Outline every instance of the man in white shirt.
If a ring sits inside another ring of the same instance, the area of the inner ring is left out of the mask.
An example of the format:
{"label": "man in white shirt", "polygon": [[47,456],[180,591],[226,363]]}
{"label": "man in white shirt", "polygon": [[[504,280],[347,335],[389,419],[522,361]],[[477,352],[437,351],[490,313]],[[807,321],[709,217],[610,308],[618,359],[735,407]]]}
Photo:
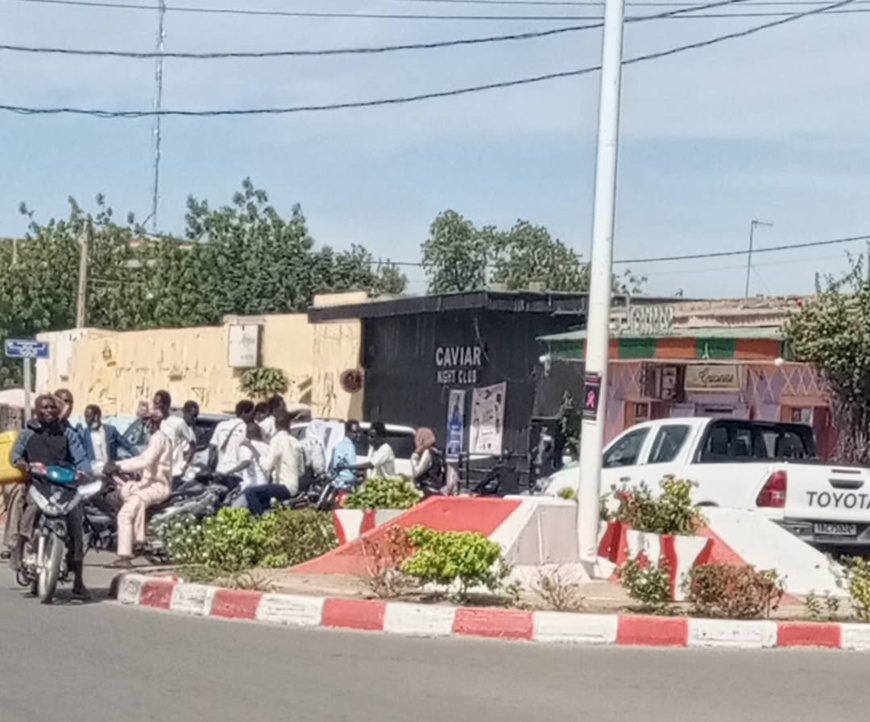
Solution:
{"label": "man in white shirt", "polygon": [[286,404],[283,398],[279,395],[275,395],[268,400],[267,404],[268,410],[268,414],[263,420],[258,422],[263,434],[263,441],[268,443],[276,432],[276,416],[281,412],[286,412]]}
{"label": "man in white shirt", "polygon": [[164,418],[160,428],[172,444],[172,468],[173,482],[177,483],[183,478],[195,450],[196,439],[193,428],[199,413],[199,407],[196,402],[188,401],[184,405],[181,417],[171,415],[171,397],[169,393],[161,390],[155,393],[153,404],[155,409],[160,410],[163,414]]}
{"label": "man in white shirt", "polygon": [[253,420],[255,408],[251,401],[243,400],[236,405],[235,418],[225,420],[216,425],[209,444],[215,451],[217,458],[215,473],[222,475],[229,475],[230,471],[238,466],[240,461],[240,449],[247,436],[247,427]]}
{"label": "man in white shirt", "polygon": [[387,433],[385,425],[381,422],[372,422],[370,430],[371,447],[369,454],[369,463],[368,478],[385,479],[396,478],[395,463],[395,454],[387,439]]}
{"label": "man in white shirt", "polygon": [[245,490],[245,496],[248,507],[252,513],[258,516],[269,510],[273,500],[285,501],[297,495],[299,490],[299,478],[304,465],[301,443],[290,434],[291,416],[285,411],[279,411],[276,418],[276,432],[269,444],[269,454],[263,460],[263,469],[267,474],[272,473],[272,483],[261,486],[251,486]]}

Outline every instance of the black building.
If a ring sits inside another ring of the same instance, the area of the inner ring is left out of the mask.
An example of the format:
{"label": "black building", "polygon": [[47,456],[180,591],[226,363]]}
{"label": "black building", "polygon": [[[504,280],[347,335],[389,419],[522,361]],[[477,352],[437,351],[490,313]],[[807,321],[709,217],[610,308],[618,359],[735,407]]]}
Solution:
{"label": "black building", "polygon": [[447,444],[448,412],[452,417],[456,410],[448,408],[452,390],[464,390],[464,450],[469,450],[473,390],[505,383],[502,450],[524,454],[528,448],[528,433],[535,402],[536,372],[547,349],[538,337],[586,327],[587,295],[525,292],[483,292],[407,298],[354,305],[311,309],[308,319],[313,323],[355,319],[362,320],[363,407],[366,420],[433,428],[442,446]]}

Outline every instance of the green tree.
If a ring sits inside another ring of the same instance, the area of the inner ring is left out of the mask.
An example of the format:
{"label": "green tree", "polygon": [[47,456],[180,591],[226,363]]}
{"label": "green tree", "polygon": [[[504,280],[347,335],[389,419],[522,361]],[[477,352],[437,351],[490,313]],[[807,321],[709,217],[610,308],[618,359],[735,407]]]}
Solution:
{"label": "green tree", "polygon": [[[589,267],[578,253],[550,234],[546,228],[520,219],[507,232],[490,226],[479,229],[469,220],[451,209],[438,215],[430,228],[429,238],[422,244],[422,264],[429,282],[428,287],[430,293],[466,292],[485,288],[491,283],[503,285],[510,290],[525,290],[535,288],[545,291],[568,292],[586,292],[589,286]],[[646,280],[627,271],[614,277],[613,286],[616,293],[640,293]]]}
{"label": "green tree", "polygon": [[508,232],[491,233],[492,282],[503,284],[510,290],[523,290],[535,287],[548,291],[578,292],[587,290],[589,282],[588,265],[582,262],[580,255],[559,240],[553,238],[544,226],[536,226],[524,220],[519,220]]}
{"label": "green tree", "polygon": [[436,217],[431,226],[429,238],[422,245],[422,265],[427,276],[429,293],[451,293],[472,291],[486,287],[490,246],[489,231],[481,232],[471,222],[452,210],[447,210]]}
{"label": "green tree", "polygon": [[814,297],[805,302],[799,312],[791,317],[785,327],[787,346],[795,360],[814,364],[823,376],[829,388],[833,408],[834,424],[838,431],[837,457],[842,462],[866,465],[870,462],[870,285],[863,274],[863,261],[855,260],[850,272],[838,280],[829,277],[824,284],[820,284]]}

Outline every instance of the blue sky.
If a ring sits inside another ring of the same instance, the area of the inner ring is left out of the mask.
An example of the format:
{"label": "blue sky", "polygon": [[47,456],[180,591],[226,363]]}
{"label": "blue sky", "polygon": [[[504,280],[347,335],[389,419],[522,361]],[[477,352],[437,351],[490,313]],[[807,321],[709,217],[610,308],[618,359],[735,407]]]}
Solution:
{"label": "blue sky", "polygon": [[[480,224],[510,225],[519,217],[540,224],[588,257],[599,76],[595,75],[396,107],[265,118],[165,119],[160,226],[171,233],[183,231],[184,198],[190,193],[221,204],[248,175],[284,210],[301,202],[316,241],[342,248],[359,241],[381,257],[415,262],[431,221],[439,211],[452,207]],[[810,18],[744,39],[625,69],[615,257],[621,259],[745,249],[753,216],[776,223],[757,232],[757,247],[807,242],[870,233],[870,206],[864,201],[870,167],[870,95],[862,92],[870,80],[869,13]],[[524,77],[599,63],[600,30],[522,42],[379,56],[166,62],[164,107],[192,109],[255,107],[370,99]],[[84,202],[103,191],[118,211],[150,212],[151,121],[0,115],[0,237],[23,233],[24,223],[16,208],[23,199],[43,218],[64,213],[69,194]],[[451,39],[556,27],[560,22],[461,22],[241,17],[168,13],[166,50],[193,51],[306,49]],[[116,109],[147,109],[152,102],[154,69],[151,61],[1,54],[0,103],[34,106],[72,105]],[[150,51],[153,47],[157,13],[118,9],[71,7],[0,0],[0,43]],[[649,277],[648,292],[702,297],[742,295],[746,263],[744,257],[630,266]],[[341,0],[196,0],[201,5],[297,10],[464,14],[591,14],[599,8],[519,8]],[[811,293],[815,273],[845,268],[845,250],[864,251],[863,243],[758,256],[751,290],[760,293]],[[644,22],[627,26],[625,53],[628,57],[735,31],[768,19],[708,19]],[[410,268],[412,290],[423,290],[422,270]],[[657,8],[629,6],[628,14],[653,13]]]}

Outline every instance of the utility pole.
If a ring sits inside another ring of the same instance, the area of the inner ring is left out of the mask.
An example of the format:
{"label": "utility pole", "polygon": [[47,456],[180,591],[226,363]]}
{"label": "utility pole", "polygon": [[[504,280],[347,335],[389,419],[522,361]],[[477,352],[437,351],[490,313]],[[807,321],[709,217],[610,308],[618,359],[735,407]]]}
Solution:
{"label": "utility pole", "polygon": [[159,191],[162,136],[162,118],[160,114],[162,107],[163,85],[163,56],[165,45],[165,23],[166,7],[165,0],[159,0],[158,9],[158,29],[156,43],[156,49],[157,55],[155,67],[155,77],[156,85],[154,101],[154,109],[156,113],[153,126],[154,156],[151,219],[153,232],[157,233],[158,223]]}
{"label": "utility pole", "polygon": [[600,489],[604,433],[609,341],[610,306],[612,290],[612,266],[615,211],[625,0],[606,0],[603,36],[594,209],[585,363],[585,384],[583,396],[583,415],[580,450],[580,483],[578,499],[578,526],[580,559],[593,566],[597,561]]}
{"label": "utility pole", "polygon": [[86,219],[81,242],[76,314],[76,328],[81,329],[85,328],[87,319],[86,314],[88,275],[88,262],[89,248],[92,231],[92,222],[90,216]]}
{"label": "utility pole", "polygon": [[769,227],[773,227],[774,223],[762,221],[753,218],[750,225],[749,246],[747,264],[745,288],[745,297],[749,298],[752,262],[752,258],[754,247],[754,237],[755,229],[760,226]]}

